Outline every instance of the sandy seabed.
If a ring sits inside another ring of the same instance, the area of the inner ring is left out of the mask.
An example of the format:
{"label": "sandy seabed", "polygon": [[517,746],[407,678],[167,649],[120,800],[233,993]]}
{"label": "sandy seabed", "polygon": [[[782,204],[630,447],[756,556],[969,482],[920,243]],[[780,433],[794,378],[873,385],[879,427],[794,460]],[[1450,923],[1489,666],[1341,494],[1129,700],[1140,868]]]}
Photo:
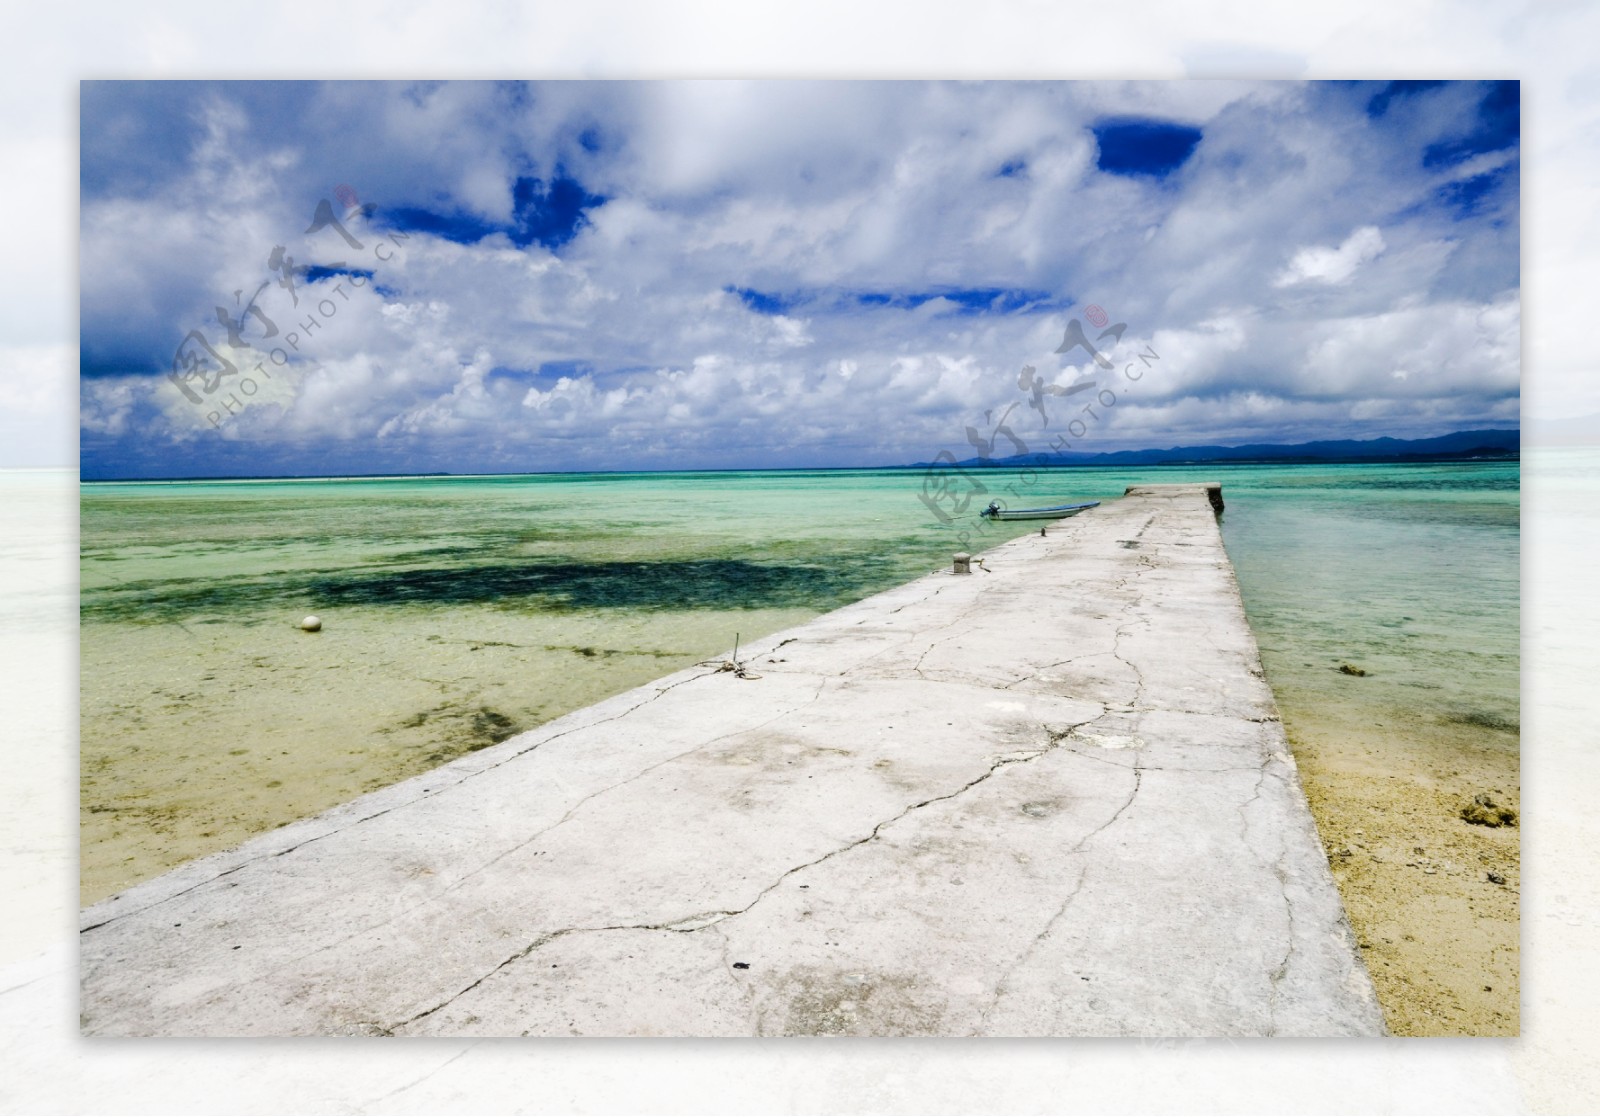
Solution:
{"label": "sandy seabed", "polygon": [[1387,708],[1378,719],[1355,698],[1368,679],[1350,678],[1344,687],[1353,694],[1349,703],[1321,703],[1309,710],[1279,701],[1304,788],[1350,920],[1392,1032],[1404,1036],[1514,1036],[1519,1034],[1520,831],[1517,825],[1486,826],[1465,822],[1460,813],[1480,794],[1516,810],[1521,807],[1518,732],[1511,726],[1445,722],[1430,714]]}

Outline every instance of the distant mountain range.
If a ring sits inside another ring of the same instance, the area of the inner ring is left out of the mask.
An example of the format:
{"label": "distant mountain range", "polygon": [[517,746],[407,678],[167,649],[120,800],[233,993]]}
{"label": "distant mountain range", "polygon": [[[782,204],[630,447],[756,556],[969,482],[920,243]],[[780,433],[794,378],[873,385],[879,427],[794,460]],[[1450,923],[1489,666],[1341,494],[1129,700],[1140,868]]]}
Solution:
{"label": "distant mountain range", "polygon": [[[1398,462],[1476,459],[1517,459],[1521,455],[1519,430],[1489,429],[1458,432],[1426,439],[1379,438],[1367,440],[1331,440],[1294,444],[1252,444],[1237,446],[1201,446],[1119,451],[1092,454],[1048,452],[989,458],[987,462],[976,456],[958,462],[964,466],[1018,467],[1036,465],[1128,466],[1201,463],[1324,462]],[[925,467],[936,463],[921,462],[911,468]]]}

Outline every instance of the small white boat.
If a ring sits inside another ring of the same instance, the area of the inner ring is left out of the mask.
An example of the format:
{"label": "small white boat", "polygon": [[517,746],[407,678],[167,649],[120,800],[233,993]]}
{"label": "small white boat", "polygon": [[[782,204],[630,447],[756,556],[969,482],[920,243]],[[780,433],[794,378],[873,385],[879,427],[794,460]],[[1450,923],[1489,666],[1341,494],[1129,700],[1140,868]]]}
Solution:
{"label": "small white boat", "polygon": [[998,502],[991,502],[981,515],[999,521],[1042,520],[1053,520],[1072,516],[1084,510],[1098,506],[1098,501],[1031,509],[1002,509]]}

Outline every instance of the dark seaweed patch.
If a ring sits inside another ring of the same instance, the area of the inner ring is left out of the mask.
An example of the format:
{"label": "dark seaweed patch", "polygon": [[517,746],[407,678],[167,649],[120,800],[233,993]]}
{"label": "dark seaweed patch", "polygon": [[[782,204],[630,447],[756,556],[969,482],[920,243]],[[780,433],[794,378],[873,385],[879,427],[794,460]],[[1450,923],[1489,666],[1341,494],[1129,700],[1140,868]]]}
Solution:
{"label": "dark seaweed patch", "polygon": [[469,747],[472,751],[506,740],[518,732],[517,724],[509,717],[495,710],[485,707],[473,712],[471,719],[471,730],[474,740]]}
{"label": "dark seaweed patch", "polygon": [[479,604],[553,611],[621,608],[648,611],[774,608],[834,609],[898,580],[895,562],[875,556],[838,556],[822,562],[764,562],[724,558],[659,561],[535,561],[410,570],[373,570],[177,585],[170,583],[131,583],[84,600],[80,611],[84,620],[160,623],[207,614],[241,617],[272,609],[329,609],[345,606],[443,606]]}
{"label": "dark seaweed patch", "polygon": [[517,734],[523,728],[513,717],[487,706],[463,707],[450,702],[428,710],[420,711],[400,721],[399,728],[416,729],[429,726],[432,752],[425,757],[429,764],[439,764],[502,742]]}
{"label": "dark seaweed patch", "polygon": [[1501,731],[1516,732],[1520,731],[1520,724],[1518,720],[1507,718],[1489,711],[1479,710],[1470,710],[1449,715],[1448,720],[1454,723]]}
{"label": "dark seaweed patch", "polygon": [[474,604],[512,604],[527,600],[548,608],[666,610],[786,607],[831,608],[858,595],[872,581],[879,564],[871,561],[818,564],[767,564],[738,559],[703,559],[680,561],[549,562],[343,575],[309,580],[304,592],[331,605]]}

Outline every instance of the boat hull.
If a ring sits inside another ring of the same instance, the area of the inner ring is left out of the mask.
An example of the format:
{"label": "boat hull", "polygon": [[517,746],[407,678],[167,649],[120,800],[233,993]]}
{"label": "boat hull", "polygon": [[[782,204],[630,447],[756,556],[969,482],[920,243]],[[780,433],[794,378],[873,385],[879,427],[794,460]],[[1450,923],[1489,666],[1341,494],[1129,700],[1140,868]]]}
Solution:
{"label": "boat hull", "polygon": [[1080,504],[1036,509],[1020,509],[1014,510],[996,509],[986,510],[983,514],[997,521],[1050,520],[1073,516],[1087,509],[1098,506],[1099,502],[1088,502]]}

